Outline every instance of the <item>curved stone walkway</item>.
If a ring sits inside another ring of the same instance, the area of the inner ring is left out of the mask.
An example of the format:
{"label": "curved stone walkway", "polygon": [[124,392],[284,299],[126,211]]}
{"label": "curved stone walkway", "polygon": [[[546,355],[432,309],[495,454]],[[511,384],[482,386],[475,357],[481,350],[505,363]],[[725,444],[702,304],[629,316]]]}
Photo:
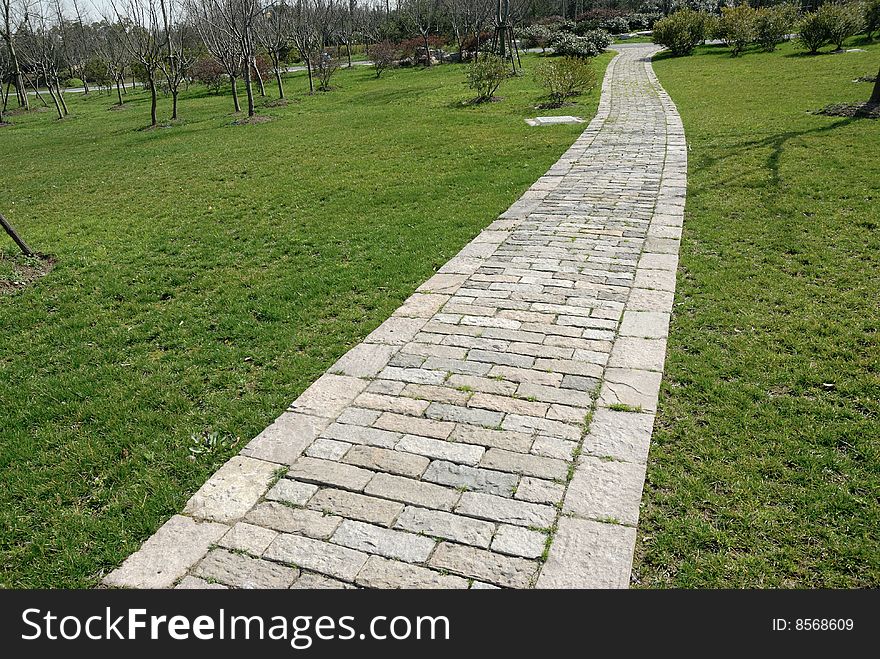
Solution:
{"label": "curved stone walkway", "polygon": [[175,516],[103,582],[122,587],[627,587],[645,468],[664,359],[668,320],[671,312],[685,192],[686,154],[682,125],[673,104],[654,77],[649,61],[656,46],[622,46],[606,73],[598,114],[571,148],[515,204],[429,279],[385,322],[313,384],[278,419],[217,472],[190,500],[183,514]]}

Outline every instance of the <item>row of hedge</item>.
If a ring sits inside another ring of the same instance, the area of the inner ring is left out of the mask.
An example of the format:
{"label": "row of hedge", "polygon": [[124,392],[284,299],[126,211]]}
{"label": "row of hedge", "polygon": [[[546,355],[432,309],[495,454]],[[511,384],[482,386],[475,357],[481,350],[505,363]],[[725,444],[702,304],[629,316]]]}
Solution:
{"label": "row of hedge", "polygon": [[839,50],[847,38],[865,32],[870,36],[880,29],[880,0],[868,0],[867,2],[827,3],[812,11],[802,14],[796,5],[787,3],[754,9],[747,4],[722,8],[720,16],[706,12],[682,9],[656,22],[652,37],[653,41],[668,48],[674,56],[689,55],[697,45],[713,37],[722,40],[731,48],[733,57],[740,54],[749,46],[754,44],[769,52],[795,32],[800,46],[812,54],[826,46],[833,45]]}

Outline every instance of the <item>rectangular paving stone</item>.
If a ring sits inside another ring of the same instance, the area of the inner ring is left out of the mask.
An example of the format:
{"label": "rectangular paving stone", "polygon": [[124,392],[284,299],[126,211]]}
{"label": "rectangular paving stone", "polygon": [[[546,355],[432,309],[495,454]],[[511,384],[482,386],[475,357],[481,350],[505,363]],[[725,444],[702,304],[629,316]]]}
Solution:
{"label": "rectangular paving stone", "polygon": [[665,359],[666,343],[665,339],[652,339],[621,336],[616,341],[608,362],[610,368],[622,368],[653,371],[662,371]]}
{"label": "rectangular paving stone", "polygon": [[460,493],[454,490],[429,483],[378,472],[364,490],[366,494],[395,500],[410,504],[442,510],[451,510],[460,497]]}
{"label": "rectangular paving stone", "polygon": [[535,503],[548,504],[555,504],[562,501],[565,489],[563,484],[539,478],[525,476],[520,479],[514,498]]}
{"label": "rectangular paving stone", "polygon": [[215,580],[225,584],[239,588],[253,589],[262,588],[288,588],[300,574],[297,569],[281,565],[249,556],[230,552],[224,549],[217,549],[210,552],[194,571],[195,575],[207,580]]}
{"label": "rectangular paving stone", "polygon": [[292,464],[313,441],[330,422],[328,419],[290,412],[285,412],[255,438],[241,451],[242,455],[282,464]]}
{"label": "rectangular paving stone", "polygon": [[605,374],[605,379],[602,385],[598,401],[600,406],[607,407],[616,404],[623,404],[650,413],[656,411],[662,375],[659,371],[647,371],[641,370],[609,368]]}
{"label": "rectangular paving stone", "polygon": [[535,562],[507,556],[476,548],[443,542],[438,546],[429,563],[432,567],[507,587],[520,588],[528,587],[539,567]]}
{"label": "rectangular paving stone", "polygon": [[412,435],[405,435],[395,447],[400,451],[404,451],[432,458],[472,465],[476,465],[482,457],[485,449],[478,446],[447,441]]}
{"label": "rectangular paving stone", "polygon": [[291,478],[305,482],[334,486],[339,488],[357,491],[361,491],[373,476],[373,472],[354,466],[331,461],[303,457],[291,466],[287,476]]}
{"label": "rectangular paving stone", "polygon": [[344,462],[376,471],[382,471],[412,478],[419,478],[428,467],[430,460],[424,456],[407,453],[402,450],[389,450],[380,448],[364,446],[353,446],[343,458]]}
{"label": "rectangular paving stone", "polygon": [[304,506],[311,497],[318,489],[316,485],[305,483],[283,478],[265,495],[266,500],[278,501],[297,506]]}
{"label": "rectangular paving stone", "polygon": [[228,522],[239,519],[259,500],[268,489],[279,467],[277,464],[240,455],[230,459],[189,499],[184,512],[197,518],[220,522]]}
{"label": "rectangular paving stone", "polygon": [[326,515],[318,511],[295,508],[275,502],[265,502],[257,505],[248,513],[245,519],[248,523],[281,532],[299,534],[320,539],[326,539],[333,533],[341,521],[340,516]]}
{"label": "rectangular paving stone", "polygon": [[124,588],[169,588],[187,572],[192,566],[206,555],[210,547],[220,539],[229,529],[227,525],[211,522],[199,522],[189,517],[175,515],[164,524],[116,569],[106,576],[102,582],[105,586]]}
{"label": "rectangular paving stone", "polygon": [[351,402],[366,388],[367,384],[363,379],[326,373],[317,380],[297,398],[291,406],[292,410],[300,413],[332,419],[338,417]]}
{"label": "rectangular paving stone", "polygon": [[512,395],[516,390],[516,386],[514,383],[496,380],[488,378],[458,374],[453,374],[448,378],[447,383],[450,386],[474,391],[507,396]]}
{"label": "rectangular paving stone", "polygon": [[605,460],[590,456],[583,456],[576,467],[574,477],[569,484],[562,511],[579,517],[635,526],[638,521],[640,504],[646,468],[644,464]]}
{"label": "rectangular paving stone", "polygon": [[261,555],[278,534],[276,531],[247,523],[243,522],[238,522],[219,540],[218,545],[231,550],[243,551],[256,556]]}
{"label": "rectangular paving stone", "polygon": [[335,461],[340,460],[352,446],[351,443],[325,438],[318,438],[305,450],[305,455],[309,457]]}
{"label": "rectangular paving stone", "polygon": [[356,581],[359,585],[370,588],[395,589],[468,589],[468,581],[460,577],[442,573],[419,566],[386,559],[378,556],[371,556],[358,574]]}
{"label": "rectangular paving stone", "polygon": [[343,441],[352,444],[368,445],[386,448],[393,448],[402,436],[402,434],[376,428],[345,424],[333,423],[322,433],[322,437]]}
{"label": "rectangular paving stone", "polygon": [[347,581],[352,581],[368,559],[367,554],[334,544],[295,535],[282,534],[277,537],[265,552],[264,558],[285,563]]}
{"label": "rectangular paving stone", "polygon": [[417,292],[410,296],[394,313],[395,316],[422,318],[429,318],[439,311],[449,298],[450,296],[433,293],[425,293]]}
{"label": "rectangular paving stone", "polygon": [[553,368],[531,369],[525,369],[499,365],[495,365],[489,372],[489,377],[499,377],[509,381],[518,383],[527,382],[551,386],[560,386],[563,377],[561,373],[555,372]]}
{"label": "rectangular paving stone", "polygon": [[477,492],[464,492],[454,512],[461,514],[488,520],[529,527],[538,527],[543,528],[551,526],[556,517],[556,510],[548,506],[510,499]]}
{"label": "rectangular paving stone", "polygon": [[481,428],[458,424],[448,440],[452,441],[504,449],[524,453],[528,453],[533,442],[533,435],[528,433]]}
{"label": "rectangular paving stone", "polygon": [[474,519],[440,511],[411,506],[407,506],[396,522],[394,528],[422,534],[432,537],[437,537],[483,548],[488,548],[492,539],[495,529],[494,523]]}
{"label": "rectangular paving stone", "polygon": [[431,402],[437,402],[460,405],[465,405],[471,394],[467,392],[457,390],[448,386],[428,385],[421,385],[409,384],[404,390],[404,395],[414,397],[420,399],[425,402],[425,410]]}
{"label": "rectangular paving stone", "polygon": [[183,590],[229,590],[228,586],[218,583],[210,582],[200,578],[189,575],[187,575],[173,588]]}
{"label": "rectangular paving stone", "polygon": [[422,562],[428,559],[437,541],[425,537],[410,533],[383,528],[357,521],[345,520],[331,538],[331,542],[361,551],[407,562]]}
{"label": "rectangular paving stone", "polygon": [[590,425],[589,431],[584,441],[583,449],[586,453],[600,457],[610,457],[620,461],[643,463],[647,462],[654,420],[654,415],[628,412],[620,412],[600,407],[595,412]]}
{"label": "rectangular paving stone", "polygon": [[[422,414],[429,404],[428,401],[415,400],[402,396],[394,396],[383,394],[364,392],[354,400],[354,404],[362,407],[380,411],[386,411],[409,415],[418,416]],[[402,390],[404,390],[406,385],[402,385]]]}
{"label": "rectangular paving stone", "polygon": [[504,416],[502,413],[481,409],[472,409],[468,407],[438,403],[431,403],[425,413],[427,418],[459,423],[463,423],[485,427],[494,428],[500,424]]}
{"label": "rectangular paving stone", "polygon": [[[564,479],[568,471],[568,463],[564,460],[533,455],[523,454],[494,448],[488,450],[481,461],[481,466],[492,469],[547,479]],[[539,438],[535,441],[545,441],[549,438]]]}
{"label": "rectangular paving stone", "polygon": [[530,434],[543,434],[579,442],[581,432],[579,425],[569,424],[553,420],[514,414],[507,414],[501,425],[502,429]]}
{"label": "rectangular paving stone", "polygon": [[554,589],[565,588],[575,589],[598,588],[628,588],[632,566],[632,553],[636,538],[636,528],[562,516],[547,559],[537,581],[537,587]]}
{"label": "rectangular paving stone", "polygon": [[396,347],[387,345],[361,343],[350,350],[329,369],[330,372],[359,378],[374,377],[386,366],[396,350]]}
{"label": "rectangular paving stone", "polygon": [[321,489],[308,504],[311,509],[328,514],[332,514],[385,526],[390,526],[404,509],[403,504],[342,490],[332,489]]}
{"label": "rectangular paving stone", "polygon": [[375,343],[400,346],[412,340],[425,324],[426,319],[422,318],[411,318],[392,316],[380,325],[380,326],[365,338],[364,343]]}
{"label": "rectangular paving stone", "polygon": [[312,572],[302,572],[300,577],[290,586],[290,589],[328,590],[351,589],[357,589],[354,585],[343,581]]}
{"label": "rectangular paving stone", "polygon": [[[536,402],[505,396],[500,396],[482,393],[477,393],[472,396],[468,403],[470,407],[497,411],[503,413],[511,413],[534,416],[544,416],[548,409],[548,405],[544,403]],[[498,423],[488,426],[493,428]]]}
{"label": "rectangular paving stone", "polygon": [[384,413],[377,421],[375,425],[378,428],[400,433],[417,435],[439,439],[446,439],[455,427],[453,423],[421,418],[412,417],[389,413]]}
{"label": "rectangular paving stone", "polygon": [[423,477],[424,480],[452,487],[459,489],[484,492],[501,496],[512,496],[519,479],[517,475],[485,469],[481,469],[440,460],[435,460],[428,468]]}
{"label": "rectangular paving stone", "polygon": [[379,375],[379,377],[390,380],[395,380],[405,383],[438,385],[443,383],[446,377],[445,371],[438,369],[431,369],[426,364],[421,367],[416,366],[412,367],[387,366]]}
{"label": "rectangular paving stone", "polygon": [[545,550],[547,535],[536,531],[517,526],[500,525],[492,542],[491,549],[496,552],[531,559],[539,558]]}

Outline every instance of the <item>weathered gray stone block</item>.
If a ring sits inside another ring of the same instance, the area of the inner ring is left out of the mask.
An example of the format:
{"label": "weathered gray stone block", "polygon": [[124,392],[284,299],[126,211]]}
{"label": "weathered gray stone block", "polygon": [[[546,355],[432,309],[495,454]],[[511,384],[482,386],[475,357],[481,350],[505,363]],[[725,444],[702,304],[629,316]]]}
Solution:
{"label": "weathered gray stone block", "polygon": [[239,519],[259,500],[268,489],[278,467],[277,464],[244,456],[235,456],[222,466],[190,499],[185,508],[185,512],[197,518],[221,522],[227,522]]}

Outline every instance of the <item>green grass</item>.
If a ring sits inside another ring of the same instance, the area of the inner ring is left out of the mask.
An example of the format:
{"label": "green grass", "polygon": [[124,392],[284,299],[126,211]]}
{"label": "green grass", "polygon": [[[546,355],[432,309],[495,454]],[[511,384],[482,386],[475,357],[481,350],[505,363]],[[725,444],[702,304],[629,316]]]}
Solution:
{"label": "green grass", "polygon": [[724,48],[707,47],[684,59],[659,58],[654,68],[683,116],[689,147],[689,186],[678,283],[665,378],[650,458],[635,569],[642,587],[873,587],[880,585],[880,216],[878,212],[880,122],[810,115],[810,111],[835,103],[867,100],[872,87],[850,81],[877,70],[880,46],[859,44],[869,52],[803,57],[790,44],[771,54],[752,52],[733,60]]}
{"label": "green grass", "polygon": [[[287,78],[291,105],[262,109],[273,122],[234,127],[230,99],[195,88],[181,97],[181,123],[147,131],[148,99],[141,92],[129,94],[125,111],[108,111],[116,96],[68,96],[72,116],[57,122],[51,111],[13,115],[14,126],[0,129],[0,158],[4,173],[3,211],[34,249],[57,256],[56,269],[32,286],[0,301],[0,587],[92,586],[180,507],[218,465],[276,417],[306,386],[391,313],[421,283],[509,205],[564,152],[584,126],[528,127],[522,119],[534,115],[542,94],[530,74],[504,84],[499,91],[504,101],[468,107],[463,68],[452,65],[386,73],[379,81],[365,66],[338,72],[335,92],[306,97],[304,73]],[[190,460],[191,435],[208,438],[213,431],[219,440]],[[597,90],[580,98],[576,113],[592,117],[599,97]],[[161,99],[160,115],[168,117],[170,101]],[[599,75],[611,57],[598,59]]]}

